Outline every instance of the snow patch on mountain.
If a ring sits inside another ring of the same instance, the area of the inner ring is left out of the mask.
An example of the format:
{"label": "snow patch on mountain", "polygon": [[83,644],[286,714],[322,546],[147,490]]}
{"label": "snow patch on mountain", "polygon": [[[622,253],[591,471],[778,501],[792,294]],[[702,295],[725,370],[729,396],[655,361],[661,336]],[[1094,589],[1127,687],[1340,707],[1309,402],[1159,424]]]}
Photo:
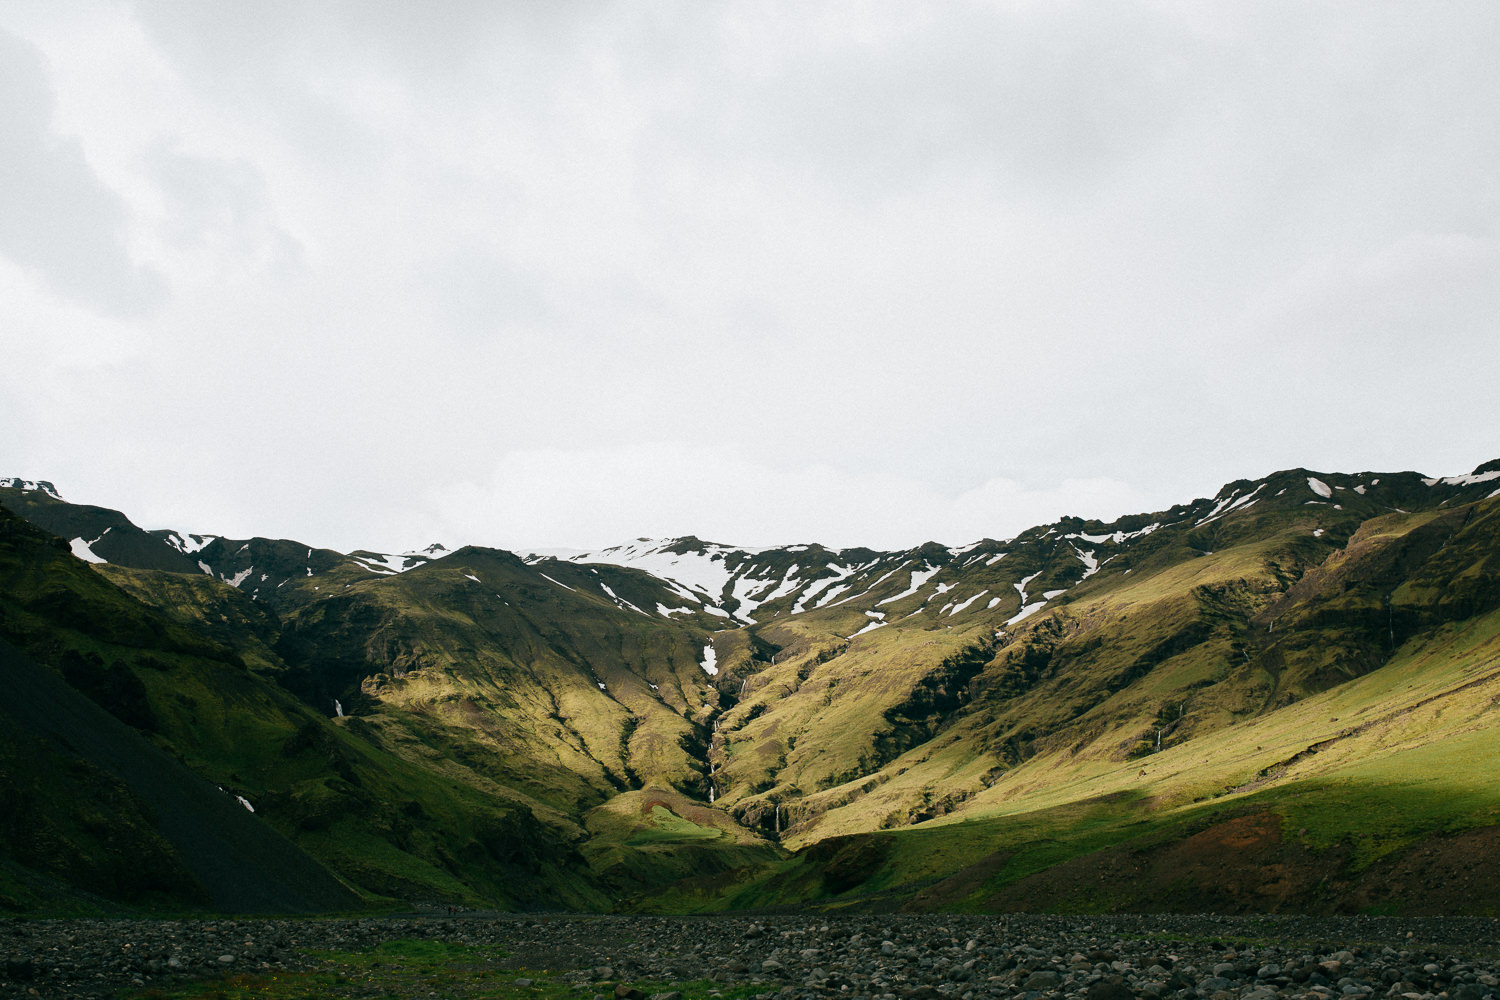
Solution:
{"label": "snow patch on mountain", "polygon": [[986,589],[980,591],[967,599],[951,606],[947,613],[950,617],[961,613],[976,601],[988,594],[990,590]]}
{"label": "snow patch on mountain", "polygon": [[[433,543],[422,549],[405,552],[403,556],[409,559],[417,559],[431,561],[437,560],[453,554],[454,550],[438,542]],[[309,550],[309,558],[311,555],[311,550]]]}
{"label": "snow patch on mountain", "polygon": [[1267,484],[1263,483],[1247,494],[1240,495],[1238,490],[1231,493],[1229,497],[1222,500],[1203,518],[1198,521],[1195,526],[1201,526],[1239,509],[1247,508],[1257,502],[1255,495]]}
{"label": "snow patch on mountain", "polygon": [[840,594],[852,589],[850,584],[840,584],[828,590],[813,606],[817,608],[823,607]]}
{"label": "snow patch on mountain", "polygon": [[1128,532],[1121,530],[1106,534],[1072,533],[1064,538],[1080,540],[1095,545],[1111,544],[1118,545],[1146,536],[1159,529],[1162,525],[1158,521],[1142,528]]}
{"label": "snow patch on mountain", "polygon": [[895,568],[886,572],[863,590],[846,597],[830,606],[836,606],[845,604],[872,591],[887,579],[906,567],[910,563],[904,562]]}
{"label": "snow patch on mountain", "polygon": [[631,610],[643,615],[648,615],[648,613],[632,603],[620,597],[606,584],[600,581],[600,585],[605,594],[618,606]]}
{"label": "snow patch on mountain", "polygon": [[383,575],[393,575],[401,573],[410,567],[410,558],[404,555],[386,554],[361,551],[350,554],[350,558],[368,571]]}
{"label": "snow patch on mountain", "polygon": [[70,540],[71,551],[74,556],[87,562],[98,564],[106,564],[108,561],[94,553],[90,547],[92,543],[87,541],[81,537],[76,537]]}
{"label": "snow patch on mountain", "polygon": [[801,594],[791,610],[791,614],[798,614],[805,610],[809,602],[831,586],[846,578],[853,572],[852,568],[834,565],[829,568],[833,570],[834,575],[813,581]]}
{"label": "snow patch on mountain", "polygon": [[1474,485],[1500,479],[1500,470],[1494,470],[1482,473],[1473,473],[1456,476],[1436,478],[1423,478],[1421,482],[1430,487],[1440,485],[1459,486]]}
{"label": "snow patch on mountain", "polygon": [[0,488],[16,489],[25,492],[40,492],[62,502],[63,499],[50,481],[32,481],[11,477],[9,478],[0,478]]}
{"label": "snow patch on mountain", "polygon": [[781,597],[787,596],[803,586],[804,581],[797,575],[800,568],[798,564],[793,564],[786,572],[781,581],[774,589],[760,598],[758,604],[764,604],[776,600]]}
{"label": "snow patch on mountain", "polygon": [[715,648],[711,642],[705,645],[700,663],[700,667],[710,676],[716,676],[719,671],[717,665],[717,654]]}
{"label": "snow patch on mountain", "polygon": [[638,568],[664,579],[670,579],[711,596],[720,595],[734,573],[726,563],[726,556],[734,550],[711,543],[704,544],[701,549],[678,553],[669,550],[681,541],[677,539],[659,543],[649,539],[639,539],[634,542],[601,550],[583,553],[570,557],[567,561],[581,564],[600,563]]}
{"label": "snow patch on mountain", "polygon": [[910,584],[906,590],[898,594],[879,601],[877,605],[885,605],[899,601],[916,593],[934,576],[940,571],[942,567],[929,567],[921,569],[915,569],[911,571]]}
{"label": "snow patch on mountain", "polygon": [[171,531],[165,537],[165,541],[178,551],[186,555],[195,554],[219,537],[212,535],[188,534],[184,535],[176,531]]}
{"label": "snow patch on mountain", "polygon": [[1307,477],[1307,486],[1316,494],[1326,499],[1332,497],[1332,489],[1324,482],[1314,477]]}
{"label": "snow patch on mountain", "polygon": [[1047,600],[1024,605],[1018,614],[1009,619],[1004,623],[1008,626],[1013,625],[1022,621],[1043,609],[1047,605]]}

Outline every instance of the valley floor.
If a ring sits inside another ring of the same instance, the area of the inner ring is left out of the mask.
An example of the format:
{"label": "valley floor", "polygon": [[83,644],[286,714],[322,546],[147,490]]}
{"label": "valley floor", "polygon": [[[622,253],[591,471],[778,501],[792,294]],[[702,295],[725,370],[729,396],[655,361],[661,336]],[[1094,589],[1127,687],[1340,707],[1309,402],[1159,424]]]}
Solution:
{"label": "valley floor", "polygon": [[0,923],[0,998],[417,997],[474,998],[653,997],[795,998],[832,996],[886,998],[1050,998],[1198,1000],[1324,1000],[1366,997],[1473,1000],[1500,995],[1500,921],[1491,918],[1124,915],[1105,916],[785,915],[677,918],[651,917],[451,915],[447,911],[414,917],[319,920],[8,920]]}

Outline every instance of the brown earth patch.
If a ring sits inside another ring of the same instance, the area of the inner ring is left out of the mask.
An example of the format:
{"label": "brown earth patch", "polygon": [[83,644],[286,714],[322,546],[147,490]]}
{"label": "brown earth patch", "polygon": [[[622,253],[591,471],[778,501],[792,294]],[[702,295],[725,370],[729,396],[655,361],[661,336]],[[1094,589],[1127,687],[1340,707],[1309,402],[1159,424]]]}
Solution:
{"label": "brown earth patch", "polygon": [[1103,908],[1131,912],[1326,912],[1326,901],[1340,895],[1347,853],[1342,847],[1319,851],[1282,839],[1280,817],[1267,811],[1224,819],[1182,840],[1148,847],[1117,846],[1071,860],[998,889],[982,904],[989,911],[1087,910]]}
{"label": "brown earth patch", "polygon": [[1390,911],[1417,916],[1437,916],[1459,913],[1494,916],[1500,908],[1500,826],[1490,826],[1446,836],[1432,837],[1392,857],[1383,858],[1365,870],[1341,900],[1344,909],[1358,911]]}
{"label": "brown earth patch", "polygon": [[917,912],[936,911],[953,908],[981,890],[990,879],[1000,872],[1014,855],[1014,851],[997,851],[929,887],[918,892],[902,910]]}
{"label": "brown earth patch", "polygon": [[[1322,914],[1384,912],[1415,916],[1494,915],[1500,908],[1500,825],[1429,838],[1395,853],[1356,873],[1349,870],[1350,850],[1344,845],[1318,850],[1282,835],[1281,818],[1272,812],[1257,812],[1222,820],[1178,841],[1145,847],[1121,845],[1076,858],[991,891],[982,901],[982,909],[992,912],[1093,911],[1139,912],[1288,913]],[[997,852],[914,896],[909,908],[927,910],[951,906],[972,895],[990,877],[1002,870],[1009,857]]]}

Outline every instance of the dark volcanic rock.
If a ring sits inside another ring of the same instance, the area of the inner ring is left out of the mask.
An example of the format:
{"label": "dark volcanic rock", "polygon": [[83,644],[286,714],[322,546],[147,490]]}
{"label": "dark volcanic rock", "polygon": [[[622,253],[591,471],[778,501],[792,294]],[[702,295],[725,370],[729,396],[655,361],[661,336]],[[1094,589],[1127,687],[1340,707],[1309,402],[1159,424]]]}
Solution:
{"label": "dark volcanic rock", "polygon": [[398,939],[429,939],[502,948],[520,969],[549,971],[576,985],[581,997],[600,995],[643,1000],[643,983],[708,978],[762,1000],[822,997],[949,1000],[1403,1000],[1500,1000],[1500,921],[1477,918],[1118,916],[1107,917],[896,915],[675,918],[653,917],[448,915],[334,920],[0,920],[0,998],[97,999],[169,985],[176,980],[316,967],[315,951],[360,950]]}

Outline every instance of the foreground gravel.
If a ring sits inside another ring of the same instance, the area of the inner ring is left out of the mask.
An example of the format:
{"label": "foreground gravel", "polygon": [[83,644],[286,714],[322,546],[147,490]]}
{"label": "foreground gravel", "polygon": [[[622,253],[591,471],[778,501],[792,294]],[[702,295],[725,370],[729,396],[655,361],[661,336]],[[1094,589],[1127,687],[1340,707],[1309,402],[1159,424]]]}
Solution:
{"label": "foreground gravel", "polygon": [[0,997],[108,998],[191,979],[241,972],[310,968],[318,962],[307,950],[357,950],[395,939],[433,939],[503,948],[517,967],[562,972],[581,998],[615,997],[615,983],[712,979],[729,986],[751,985],[766,1000],[832,996],[892,1000],[1011,998],[1015,1000],[1257,1000],[1386,997],[1407,1000],[1500,1000],[1500,921],[1478,918],[1131,916],[1088,917],[903,915],[710,917],[520,916],[442,913],[396,918],[316,920],[0,920]]}

